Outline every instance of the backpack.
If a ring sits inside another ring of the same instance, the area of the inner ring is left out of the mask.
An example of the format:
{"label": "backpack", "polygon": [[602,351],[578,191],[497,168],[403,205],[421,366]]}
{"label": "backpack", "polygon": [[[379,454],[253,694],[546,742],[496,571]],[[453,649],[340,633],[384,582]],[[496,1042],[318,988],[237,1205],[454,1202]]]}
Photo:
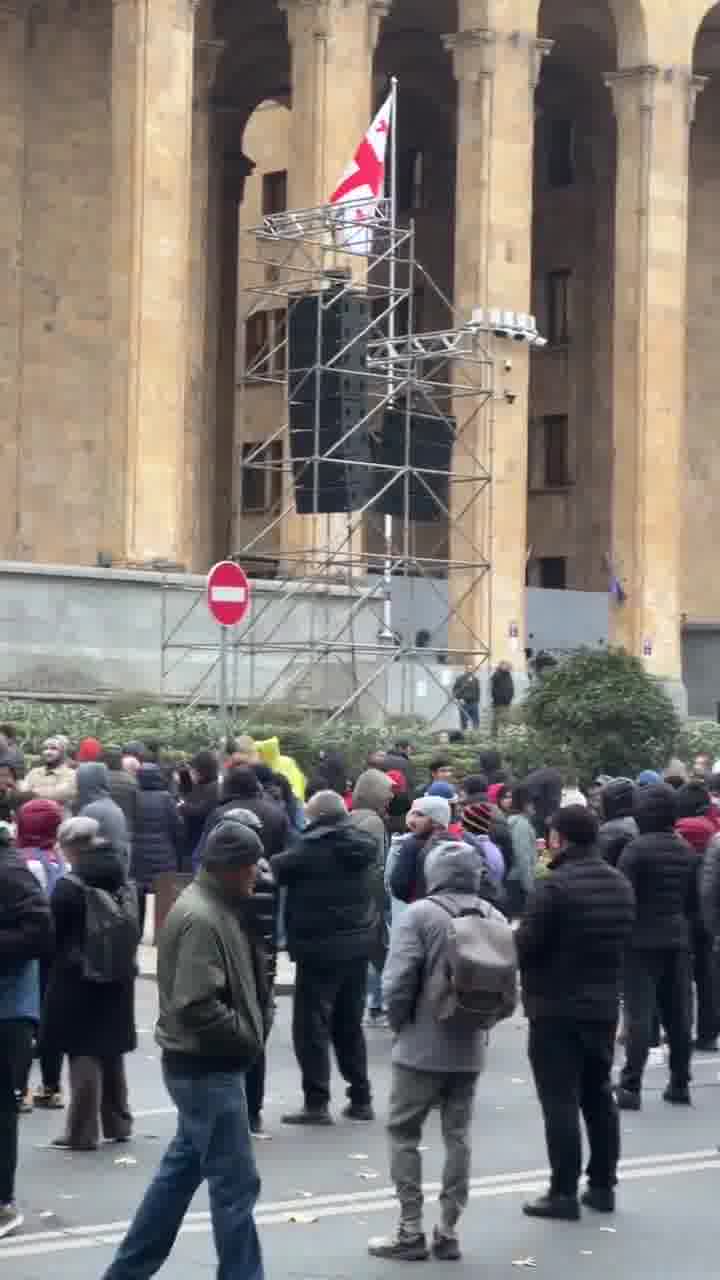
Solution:
{"label": "backpack", "polygon": [[442,988],[433,998],[434,1014],[439,1022],[458,1021],[469,1029],[488,1030],[514,1013],[517,1001],[517,953],[513,929],[505,918],[491,907],[480,904],[455,915],[445,903],[432,896],[427,900],[434,902],[451,917],[447,926],[445,963],[446,973]]}
{"label": "backpack", "polygon": [[126,981],[134,976],[136,952],[140,939],[139,914],[137,891],[135,884],[125,883],[113,892],[86,884],[71,874],[68,878],[82,888],[85,901],[85,934],[81,949],[82,975],[86,980],[98,983]]}

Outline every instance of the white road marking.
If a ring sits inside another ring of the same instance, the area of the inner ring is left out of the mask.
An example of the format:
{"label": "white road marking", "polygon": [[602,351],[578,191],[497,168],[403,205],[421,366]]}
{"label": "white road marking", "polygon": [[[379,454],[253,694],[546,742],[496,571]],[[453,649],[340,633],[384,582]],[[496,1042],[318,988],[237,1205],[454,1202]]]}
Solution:
{"label": "white road marking", "polygon": [[[126,1220],[28,1234],[0,1242],[0,1259],[43,1255],[119,1244],[130,1224]],[[720,1169],[720,1160],[716,1147],[693,1152],[675,1153],[630,1158],[621,1163],[622,1182],[700,1172]],[[371,1191],[312,1196],[312,1213],[320,1219],[391,1210],[397,1206],[394,1188],[387,1187]],[[544,1189],[547,1181],[547,1169],[538,1169],[513,1173],[488,1175],[471,1180],[470,1199],[491,1198],[522,1193],[529,1194]],[[289,1223],[289,1216],[309,1207],[308,1197],[260,1204],[255,1218],[259,1226],[283,1225]],[[210,1215],[205,1210],[187,1214],[180,1234],[208,1234],[211,1230]],[[438,1192],[440,1184],[436,1182],[423,1185],[426,1193]]]}

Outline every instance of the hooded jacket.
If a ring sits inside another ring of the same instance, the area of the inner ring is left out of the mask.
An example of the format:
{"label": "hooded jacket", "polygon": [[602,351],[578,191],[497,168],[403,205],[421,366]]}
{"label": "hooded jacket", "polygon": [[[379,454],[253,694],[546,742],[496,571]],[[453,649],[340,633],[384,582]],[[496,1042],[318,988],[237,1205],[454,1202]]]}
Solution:
{"label": "hooded jacket", "polygon": [[127,877],[122,858],[114,851],[102,850],[85,852],[73,867],[73,876],[60,879],[53,895],[51,905],[56,935],[56,957],[49,979],[42,1013],[42,1036],[45,1043],[60,1052],[75,1056],[106,1058],[117,1057],[136,1048],[134,1013],[134,979],[108,983],[97,983],[82,977],[81,957],[85,934],[86,902],[82,886],[77,880],[112,893],[124,883]]}
{"label": "hooded jacket", "polygon": [[100,836],[110,842],[123,860],[125,869],[129,868],[130,850],[130,836],[124,813],[110,796],[110,779],[106,766],[100,762],[82,763],[78,768],[76,777],[77,783],[77,798],[76,803],[77,813],[81,816],[95,819],[99,823]]}
{"label": "hooded jacket", "polygon": [[387,829],[384,817],[389,802],[393,795],[393,785],[387,774],[375,769],[368,769],[360,775],[353,790],[352,807],[350,818],[352,825],[370,834],[376,842],[378,865],[384,867],[387,845]]}
{"label": "hooded jacket", "polygon": [[184,844],[184,828],[174,800],[169,793],[163,771],[156,764],[143,764],[138,772],[138,790],[135,828],[132,845],[132,874],[139,886],[151,890],[155,878],[163,873],[180,870]]}
{"label": "hooded jacket", "polygon": [[598,843],[601,853],[612,866],[616,866],[625,847],[639,832],[633,813],[635,804],[636,787],[629,779],[615,779],[604,787],[601,794],[602,809],[605,820],[599,828]]}
{"label": "hooded jacket", "polygon": [[611,1022],[617,1019],[623,954],[632,929],[635,912],[633,892],[624,875],[608,865],[597,849],[570,845],[552,861],[550,874],[536,884],[516,934],[525,1009],[528,1018],[549,1017]]}
{"label": "hooded jacket", "polygon": [[447,934],[450,916],[472,908],[501,920],[499,913],[480,897],[484,871],[476,852],[465,843],[443,842],[435,845],[426,862],[428,897],[410,905],[393,926],[389,953],[383,973],[383,998],[395,1036],[392,1052],[393,1063],[420,1071],[479,1073],[484,1065],[488,1038],[486,1030],[470,1028],[452,1018],[442,1023],[436,1018],[434,998],[440,986],[446,982]]}
{"label": "hooded jacket", "polygon": [[346,816],[335,822],[321,818],[309,824],[290,850],[273,858],[270,864],[279,886],[287,886],[286,924],[289,953],[293,959],[320,967],[333,967],[339,963],[368,959],[376,939],[375,874],[377,863],[376,841],[367,832],[357,829]]}

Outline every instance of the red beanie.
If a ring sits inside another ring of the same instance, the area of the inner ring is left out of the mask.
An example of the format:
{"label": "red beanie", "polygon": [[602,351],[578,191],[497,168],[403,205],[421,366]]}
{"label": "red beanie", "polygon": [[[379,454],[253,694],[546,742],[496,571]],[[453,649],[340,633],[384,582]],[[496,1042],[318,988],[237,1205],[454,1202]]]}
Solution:
{"label": "red beanie", "polygon": [[99,741],[91,736],[82,740],[79,745],[76,757],[78,763],[83,763],[96,762],[100,759],[102,752],[102,747]]}

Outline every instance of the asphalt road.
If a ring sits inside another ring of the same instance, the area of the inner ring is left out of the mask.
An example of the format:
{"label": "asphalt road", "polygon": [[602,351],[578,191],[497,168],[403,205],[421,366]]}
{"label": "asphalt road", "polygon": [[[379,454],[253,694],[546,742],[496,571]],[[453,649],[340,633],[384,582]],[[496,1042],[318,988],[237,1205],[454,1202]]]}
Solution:
{"label": "asphalt road", "polygon": [[[693,1110],[674,1110],[660,1100],[667,1073],[660,1062],[649,1068],[643,1113],[624,1116],[624,1166],[619,1211],[613,1220],[586,1214],[580,1224],[544,1224],[525,1219],[520,1211],[523,1197],[545,1188],[545,1155],[540,1118],[525,1054],[525,1026],[520,1017],[495,1033],[488,1070],[480,1085],[474,1128],[472,1200],[462,1225],[464,1259],[455,1272],[495,1280],[527,1269],[555,1280],[607,1280],[609,1270],[631,1280],[704,1280],[718,1272],[717,1206],[720,1186],[720,1057],[697,1058]],[[367,1237],[391,1231],[397,1215],[388,1176],[383,1126],[389,1079],[390,1033],[372,1030],[369,1042],[378,1118],[372,1126],[339,1121],[333,1129],[314,1131],[284,1129],[279,1120],[283,1110],[299,1101],[298,1078],[289,1038],[290,999],[283,998],[271,1043],[266,1121],[272,1140],[256,1144],[263,1189],[258,1215],[269,1280],[377,1280],[404,1265],[368,1259]],[[136,1118],[135,1139],[129,1147],[107,1146],[93,1154],[71,1154],[47,1147],[63,1121],[58,1113],[37,1112],[22,1119],[18,1194],[27,1218],[23,1232],[0,1243],[0,1275],[7,1280],[99,1280],[174,1128],[174,1114],[162,1084],[153,1032],[155,983],[138,982],[139,1050],[128,1060],[132,1102]],[[200,1191],[169,1263],[160,1274],[166,1280],[214,1275],[215,1263],[205,1192]],[[429,1185],[437,1182],[443,1153],[435,1117],[427,1127],[424,1177]],[[423,1275],[441,1274],[448,1264],[429,1262],[420,1266]],[[434,1220],[436,1187],[428,1191],[428,1227]],[[338,1113],[344,1092],[338,1080],[335,1101]]]}

